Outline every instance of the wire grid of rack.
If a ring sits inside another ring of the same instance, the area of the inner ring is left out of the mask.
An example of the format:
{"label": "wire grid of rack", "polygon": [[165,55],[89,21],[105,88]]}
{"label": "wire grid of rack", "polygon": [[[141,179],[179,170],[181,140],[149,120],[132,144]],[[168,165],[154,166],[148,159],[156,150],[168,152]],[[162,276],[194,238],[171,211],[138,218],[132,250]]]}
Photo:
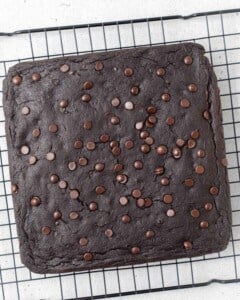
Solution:
{"label": "wire grid of rack", "polygon": [[0,79],[3,80],[9,67],[21,61],[40,59],[98,51],[106,51],[131,47],[174,43],[188,41],[197,42],[203,45],[217,75],[220,89],[223,114],[223,123],[226,143],[233,218],[232,236],[228,247],[224,252],[188,259],[182,259],[158,262],[141,265],[62,274],[42,275],[32,273],[21,264],[11,195],[6,141],[5,137],[3,107],[0,99],[0,234],[0,299],[13,300],[19,299],[23,300],[44,298],[51,299],[95,299],[140,293],[146,293],[163,290],[191,287],[209,284],[214,281],[224,283],[240,281],[240,130],[240,23],[239,10],[202,13],[184,17],[176,16],[95,24],[18,31],[13,33],[0,33]]}

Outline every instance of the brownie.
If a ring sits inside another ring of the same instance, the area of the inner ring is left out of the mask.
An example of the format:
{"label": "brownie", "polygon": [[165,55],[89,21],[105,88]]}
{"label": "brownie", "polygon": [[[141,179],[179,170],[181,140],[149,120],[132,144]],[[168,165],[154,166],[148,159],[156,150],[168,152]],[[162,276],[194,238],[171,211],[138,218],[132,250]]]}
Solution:
{"label": "brownie", "polygon": [[218,86],[215,75],[201,45],[190,43],[174,45],[147,47],[21,63],[11,67],[4,82],[4,110],[6,118],[6,130],[14,207],[22,261],[31,271],[39,273],[51,273],[93,269],[202,255],[225,249],[229,240],[231,225],[231,214],[221,111]]}

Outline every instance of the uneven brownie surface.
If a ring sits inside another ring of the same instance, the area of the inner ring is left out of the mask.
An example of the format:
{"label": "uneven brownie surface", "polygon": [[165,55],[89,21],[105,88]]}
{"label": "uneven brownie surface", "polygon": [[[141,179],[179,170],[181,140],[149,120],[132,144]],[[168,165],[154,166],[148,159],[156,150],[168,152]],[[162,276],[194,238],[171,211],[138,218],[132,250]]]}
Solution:
{"label": "uneven brownie surface", "polygon": [[6,119],[6,128],[14,205],[22,262],[33,271],[42,273],[70,271],[200,255],[225,249],[229,239],[231,219],[224,144],[221,122],[221,113],[216,79],[200,45],[188,43],[176,45],[136,49],[63,58],[18,64],[10,69],[4,84],[4,107]]}

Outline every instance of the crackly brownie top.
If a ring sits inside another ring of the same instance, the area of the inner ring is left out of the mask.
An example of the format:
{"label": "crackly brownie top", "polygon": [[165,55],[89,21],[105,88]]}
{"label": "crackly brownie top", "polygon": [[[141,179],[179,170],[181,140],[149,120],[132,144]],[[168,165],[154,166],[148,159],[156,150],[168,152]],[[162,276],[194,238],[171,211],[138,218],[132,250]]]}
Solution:
{"label": "crackly brownie top", "polygon": [[[215,230],[221,222],[215,200],[218,196],[222,178],[219,177],[215,143],[211,123],[212,117],[209,111],[209,76],[208,63],[203,54],[203,48],[192,43],[165,47],[154,47],[97,54],[20,64],[10,70],[7,85],[6,115],[11,118],[9,122],[10,140],[10,161],[17,220],[20,235],[26,251],[25,256],[41,269],[87,266],[95,261],[118,262],[123,260],[133,262],[136,257],[154,257],[155,253],[186,253],[198,248],[200,254],[205,242],[209,240],[209,247],[213,247],[219,235]],[[222,165],[227,164],[223,156]]]}

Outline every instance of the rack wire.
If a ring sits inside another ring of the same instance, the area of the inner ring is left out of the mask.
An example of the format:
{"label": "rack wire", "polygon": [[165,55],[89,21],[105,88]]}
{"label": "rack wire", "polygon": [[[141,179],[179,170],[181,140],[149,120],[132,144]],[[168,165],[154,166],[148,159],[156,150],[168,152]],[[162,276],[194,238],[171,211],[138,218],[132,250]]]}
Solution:
{"label": "rack wire", "polygon": [[92,24],[16,31],[12,33],[0,33],[0,82],[4,78],[9,67],[21,61],[50,58],[60,56],[79,54],[88,52],[105,51],[140,46],[165,44],[190,41],[199,43],[203,45],[217,75],[220,89],[223,114],[223,124],[226,143],[233,219],[232,236],[228,247],[224,252],[188,259],[181,259],[138,265],[62,274],[44,275],[34,274],[21,264],[11,194],[6,141],[5,136],[3,108],[0,91],[0,227],[0,299],[8,300],[49,299],[96,299],[182,288],[207,285],[213,282],[226,283],[240,281],[240,30],[240,9],[232,10],[194,14],[189,16],[175,16]]}

